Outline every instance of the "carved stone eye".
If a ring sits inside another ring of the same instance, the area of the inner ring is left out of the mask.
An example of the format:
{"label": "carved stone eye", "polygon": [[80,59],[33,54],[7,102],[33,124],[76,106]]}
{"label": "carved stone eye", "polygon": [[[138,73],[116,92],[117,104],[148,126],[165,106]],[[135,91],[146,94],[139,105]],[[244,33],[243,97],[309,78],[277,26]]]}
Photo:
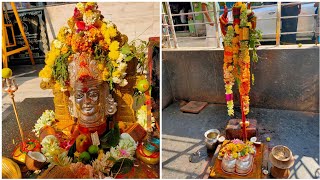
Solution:
{"label": "carved stone eye", "polygon": [[75,95],[76,100],[77,99],[80,99],[84,97],[84,94],[80,92],[77,92]]}
{"label": "carved stone eye", "polygon": [[89,97],[91,98],[95,98],[99,96],[99,93],[95,91],[91,91],[90,93],[89,91]]}

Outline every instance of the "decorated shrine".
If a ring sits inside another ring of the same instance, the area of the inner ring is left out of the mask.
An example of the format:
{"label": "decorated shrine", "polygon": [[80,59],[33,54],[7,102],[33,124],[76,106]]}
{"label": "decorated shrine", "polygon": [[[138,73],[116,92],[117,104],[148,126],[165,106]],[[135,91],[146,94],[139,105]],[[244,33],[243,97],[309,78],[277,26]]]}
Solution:
{"label": "decorated shrine", "polygon": [[[250,3],[237,2],[233,5],[232,10],[233,23],[228,23],[229,21],[227,16],[228,10],[226,6],[223,15],[219,18],[221,30],[224,36],[224,61],[223,68],[225,88],[225,95],[227,106],[227,112],[229,116],[234,116],[233,87],[235,84],[239,92],[239,101],[241,112],[241,119],[231,119],[226,128],[226,134],[227,140],[223,140],[221,145],[217,149],[218,154],[214,157],[215,161],[214,165],[209,175],[214,178],[265,178],[269,173],[266,166],[268,154],[265,149],[264,144],[257,142],[257,120],[253,119],[249,120],[245,117],[250,113],[250,96],[249,96],[251,85],[254,85],[254,75],[251,67],[258,61],[258,57],[256,48],[260,45],[259,40],[262,38],[261,31],[256,30],[257,19],[250,7]],[[274,177],[286,177],[289,172],[275,174],[275,170],[272,171]],[[291,153],[287,147],[281,146],[279,153],[285,154],[284,149]],[[285,155],[290,161],[292,164],[292,155]],[[250,57],[249,49],[252,52]]]}
{"label": "decorated shrine", "polygon": [[[155,54],[159,52],[159,38],[150,38],[148,42],[140,40],[128,41],[128,37],[120,32],[115,24],[103,17],[98,9],[97,3],[89,2],[81,2],[76,4],[73,16],[68,19],[67,26],[61,28],[55,40],[51,43],[50,50],[46,55],[44,68],[38,73],[41,80],[40,87],[44,90],[48,89],[53,91],[54,109],[44,111],[37,121],[32,131],[35,135],[36,139],[24,138],[22,130],[19,125],[22,141],[13,151],[12,158],[15,162],[8,158],[4,158],[3,165],[3,178],[16,178],[27,177],[25,172],[34,178],[159,178],[159,160],[160,134],[158,106],[159,100],[159,77],[155,72],[157,60]],[[8,86],[6,92],[13,94],[10,88],[12,84],[9,76],[4,79]],[[24,169],[22,173],[16,162]]]}

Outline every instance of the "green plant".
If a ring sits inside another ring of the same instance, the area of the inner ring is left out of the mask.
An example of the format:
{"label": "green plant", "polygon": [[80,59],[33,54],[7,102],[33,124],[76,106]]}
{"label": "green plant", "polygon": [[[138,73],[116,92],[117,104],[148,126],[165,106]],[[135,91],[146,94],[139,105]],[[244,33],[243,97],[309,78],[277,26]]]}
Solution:
{"label": "green plant", "polygon": [[55,80],[56,79],[63,87],[66,86],[65,82],[69,79],[68,67],[68,63],[67,65],[68,58],[71,53],[71,51],[70,51],[65,54],[59,56],[56,60],[52,69],[52,74]]}
{"label": "green plant", "polygon": [[232,40],[234,36],[234,32],[235,33],[233,28],[229,28],[229,26],[225,37],[224,38],[224,45],[227,46],[232,46]]}
{"label": "green plant", "polygon": [[250,30],[250,36],[249,43],[249,47],[252,48],[252,61],[254,62],[258,62],[257,48],[256,50],[256,48],[260,45],[260,41],[262,38],[262,31],[258,30]]}
{"label": "green plant", "polygon": [[245,9],[241,12],[240,17],[240,27],[244,27],[247,26],[248,21],[247,12],[247,8],[243,8]]}

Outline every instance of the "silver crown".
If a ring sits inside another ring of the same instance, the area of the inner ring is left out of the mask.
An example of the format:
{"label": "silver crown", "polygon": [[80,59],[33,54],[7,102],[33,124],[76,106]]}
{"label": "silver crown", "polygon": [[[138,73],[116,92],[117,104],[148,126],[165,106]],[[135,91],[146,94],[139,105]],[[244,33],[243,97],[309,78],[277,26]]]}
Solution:
{"label": "silver crown", "polygon": [[74,89],[76,82],[78,85],[81,84],[84,86],[90,86],[100,84],[103,82],[101,75],[102,75],[102,71],[99,70],[97,61],[93,59],[92,55],[88,55],[90,54],[83,52],[85,53],[78,53],[74,54],[73,59],[71,63],[69,63],[68,68],[69,73],[70,85]]}

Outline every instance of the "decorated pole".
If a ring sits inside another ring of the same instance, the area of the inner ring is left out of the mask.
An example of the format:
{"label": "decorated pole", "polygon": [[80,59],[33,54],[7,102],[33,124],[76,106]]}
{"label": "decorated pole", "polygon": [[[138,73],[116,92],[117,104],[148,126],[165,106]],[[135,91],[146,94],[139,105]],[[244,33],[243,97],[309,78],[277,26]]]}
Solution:
{"label": "decorated pole", "polygon": [[12,103],[14,110],[16,118],[16,119],[18,126],[22,142],[25,142],[23,131],[21,126],[20,119],[19,119],[17,111],[15,102],[14,98],[14,94],[12,93],[9,94],[9,95],[12,101]]}
{"label": "decorated pole", "polygon": [[[4,89],[4,91],[8,93],[10,98],[11,98],[14,111],[16,118],[17,123],[19,130],[22,142],[25,142],[24,136],[20,121],[17,111],[15,102],[14,97],[14,92],[18,90],[18,86],[15,81],[15,79],[10,76],[12,76],[12,72],[11,69],[7,68],[4,68],[2,71],[3,82],[3,86],[7,85],[6,86]],[[4,83],[5,81],[5,85]]]}
{"label": "decorated pole", "polygon": [[[228,17],[227,19],[228,10],[226,6],[225,7],[223,15],[219,18],[221,30],[224,36],[224,63],[223,67],[224,73],[225,92],[227,105],[228,109],[228,115],[233,117],[234,113],[233,93],[232,89],[235,81],[239,90],[240,97],[242,130],[242,136],[244,141],[248,140],[247,139],[246,126],[246,116],[249,112],[249,106],[250,98],[249,98],[251,79],[253,84],[254,80],[254,75],[250,71],[251,61],[256,62],[258,61],[258,57],[256,51],[256,47],[260,44],[258,39],[261,39],[261,33],[259,30],[255,30],[256,26],[256,18],[252,10],[251,11],[250,3],[246,4],[241,2],[234,3],[232,10],[233,20],[233,24],[228,24]],[[252,57],[250,57],[249,48],[252,49]]]}
{"label": "decorated pole", "polygon": [[243,106],[242,96],[240,94],[241,106],[242,120],[242,136],[244,141],[248,140],[247,139],[246,126],[246,122],[245,124],[246,120],[246,117],[244,113]]}

